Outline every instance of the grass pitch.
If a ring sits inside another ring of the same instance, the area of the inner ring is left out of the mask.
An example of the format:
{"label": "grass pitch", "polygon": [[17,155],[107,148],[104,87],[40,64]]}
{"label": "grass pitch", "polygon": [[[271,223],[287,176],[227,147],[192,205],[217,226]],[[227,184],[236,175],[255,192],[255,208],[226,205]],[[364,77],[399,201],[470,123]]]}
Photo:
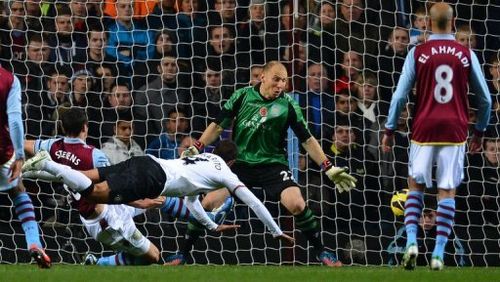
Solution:
{"label": "grass pitch", "polygon": [[254,282],[267,281],[285,281],[289,282],[296,281],[300,282],[307,281],[381,281],[385,282],[396,281],[411,282],[434,281],[438,282],[451,281],[455,282],[462,281],[500,281],[500,268],[457,268],[449,267],[440,272],[433,272],[423,266],[414,271],[406,271],[400,268],[378,267],[345,267],[336,269],[319,266],[202,266],[197,265],[174,267],[167,267],[158,265],[141,267],[108,267],[65,265],[55,265],[49,270],[38,269],[35,265],[20,264],[22,265],[0,265],[0,281],[20,282],[25,281],[33,282],[44,281],[68,282],[87,281],[95,282],[100,281],[110,282],[149,281],[178,281],[182,282],[191,281],[235,281],[239,282],[250,281]]}

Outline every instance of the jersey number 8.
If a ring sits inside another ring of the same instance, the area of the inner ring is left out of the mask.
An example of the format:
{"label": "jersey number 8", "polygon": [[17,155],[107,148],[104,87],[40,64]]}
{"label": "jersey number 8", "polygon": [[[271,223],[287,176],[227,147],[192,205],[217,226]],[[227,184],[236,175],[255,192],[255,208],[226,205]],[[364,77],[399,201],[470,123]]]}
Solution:
{"label": "jersey number 8", "polygon": [[435,71],[435,75],[436,85],[434,89],[434,97],[437,102],[441,104],[446,104],[452,99],[453,95],[453,88],[451,83],[453,76],[453,69],[448,65],[444,64],[437,67]]}

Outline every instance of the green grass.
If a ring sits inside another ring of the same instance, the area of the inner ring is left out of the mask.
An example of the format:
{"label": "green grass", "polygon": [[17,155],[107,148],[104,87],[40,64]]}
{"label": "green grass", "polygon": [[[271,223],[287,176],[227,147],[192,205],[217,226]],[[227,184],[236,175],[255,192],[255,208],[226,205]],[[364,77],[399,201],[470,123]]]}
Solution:
{"label": "green grass", "polygon": [[178,281],[182,282],[191,281],[235,281],[239,282],[250,281],[256,282],[265,281],[285,281],[289,282],[296,281],[300,282],[307,281],[381,281],[386,282],[395,281],[414,282],[433,281],[439,282],[450,281],[456,282],[461,281],[500,281],[500,268],[454,268],[450,267],[440,272],[432,272],[423,266],[414,271],[408,272],[400,268],[378,267],[345,267],[337,269],[318,266],[195,266],[167,267],[158,265],[143,267],[108,267],[84,266],[56,265],[47,270],[38,269],[35,265],[0,265],[0,281],[18,282],[25,281],[35,282],[42,281],[70,282],[85,281],[125,282],[134,281]]}

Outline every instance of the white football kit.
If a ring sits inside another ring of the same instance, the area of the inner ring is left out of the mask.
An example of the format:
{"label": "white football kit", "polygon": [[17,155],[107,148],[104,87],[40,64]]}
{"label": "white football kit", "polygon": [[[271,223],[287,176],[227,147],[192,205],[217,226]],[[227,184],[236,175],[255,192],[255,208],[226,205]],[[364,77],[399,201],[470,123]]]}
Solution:
{"label": "white football kit", "polygon": [[230,169],[222,158],[217,155],[209,153],[204,153],[195,156],[179,159],[167,160],[161,159],[148,155],[162,167],[166,176],[166,181],[161,195],[172,197],[179,196],[185,196],[185,203],[195,218],[210,230],[216,229],[217,225],[206,215],[201,204],[198,199],[198,195],[222,188],[226,188],[251,208],[270,231],[274,237],[284,234],[273,219],[269,212],[262,203],[238,178]]}

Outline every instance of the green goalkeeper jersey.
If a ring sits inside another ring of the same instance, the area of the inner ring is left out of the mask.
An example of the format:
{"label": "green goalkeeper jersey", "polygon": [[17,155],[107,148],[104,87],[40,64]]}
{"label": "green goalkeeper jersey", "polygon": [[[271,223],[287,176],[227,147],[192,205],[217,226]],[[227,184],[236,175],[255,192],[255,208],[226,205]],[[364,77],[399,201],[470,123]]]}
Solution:
{"label": "green goalkeeper jersey", "polygon": [[288,165],[286,150],[286,144],[287,130],[290,126],[301,143],[308,139],[311,135],[308,129],[300,108],[296,101],[292,99],[288,94],[283,93],[277,98],[273,100],[266,100],[259,92],[260,83],[254,87],[247,87],[237,90],[230,98],[223,107],[222,111],[216,122],[219,125],[224,128],[229,128],[234,118],[233,133],[233,140],[236,144],[238,148],[238,153],[237,162],[243,163],[254,166],[256,165],[277,163]]}

